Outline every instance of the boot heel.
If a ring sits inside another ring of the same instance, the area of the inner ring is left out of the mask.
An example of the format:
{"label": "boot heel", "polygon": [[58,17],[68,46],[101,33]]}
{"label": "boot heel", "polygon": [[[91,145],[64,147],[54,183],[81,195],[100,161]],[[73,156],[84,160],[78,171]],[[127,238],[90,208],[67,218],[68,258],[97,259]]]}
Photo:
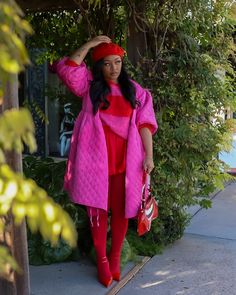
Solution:
{"label": "boot heel", "polygon": [[120,281],[120,273],[119,272],[117,273],[113,273],[112,275],[114,280],[116,281]]}

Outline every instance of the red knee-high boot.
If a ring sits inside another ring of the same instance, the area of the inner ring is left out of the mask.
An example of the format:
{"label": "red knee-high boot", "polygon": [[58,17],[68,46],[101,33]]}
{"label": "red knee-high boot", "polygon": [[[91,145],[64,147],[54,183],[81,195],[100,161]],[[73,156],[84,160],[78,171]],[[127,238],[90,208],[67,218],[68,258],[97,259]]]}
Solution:
{"label": "red knee-high boot", "polygon": [[120,281],[120,259],[123,242],[127,231],[128,225],[128,220],[125,216],[125,174],[119,174],[112,177],[112,186],[110,198],[110,204],[112,213],[111,218],[111,229],[112,239],[111,250],[109,256],[110,270],[112,274],[114,280]]}
{"label": "red knee-high boot", "polygon": [[98,278],[101,283],[106,287],[110,286],[112,282],[113,279],[110,270],[109,266],[109,262],[106,255],[106,248],[108,220],[108,215],[106,214],[101,214],[100,213],[99,218],[97,223],[97,217],[93,217],[92,219],[93,223],[91,223],[91,229],[94,247],[95,249],[97,262]]}

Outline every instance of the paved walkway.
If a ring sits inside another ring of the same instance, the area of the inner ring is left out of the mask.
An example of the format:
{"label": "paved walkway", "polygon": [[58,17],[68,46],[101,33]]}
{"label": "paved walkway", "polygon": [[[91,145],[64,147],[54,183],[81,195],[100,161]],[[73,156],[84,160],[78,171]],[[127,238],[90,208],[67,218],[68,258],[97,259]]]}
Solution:
{"label": "paved walkway", "polygon": [[[213,199],[213,205],[211,209],[198,211],[198,207],[193,209],[194,215],[190,225],[186,230],[183,238],[165,249],[164,253],[153,257],[130,282],[119,291],[118,295],[142,295],[140,294],[152,295],[236,295],[236,182],[228,185],[223,191],[218,193]],[[108,290],[102,287],[96,280],[96,271],[95,266],[83,263],[66,263],[55,265],[39,267],[31,267],[32,295],[89,295],[87,294],[101,295],[106,294]],[[123,275],[131,269],[133,265],[129,263],[124,271]]]}

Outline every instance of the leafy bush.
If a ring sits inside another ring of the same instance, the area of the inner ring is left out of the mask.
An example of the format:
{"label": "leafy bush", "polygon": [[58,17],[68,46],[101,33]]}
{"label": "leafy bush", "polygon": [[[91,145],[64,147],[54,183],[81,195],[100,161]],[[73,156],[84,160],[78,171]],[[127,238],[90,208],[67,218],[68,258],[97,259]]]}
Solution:
{"label": "leafy bush", "polygon": [[209,194],[217,188],[223,189],[225,181],[229,180],[230,176],[226,173],[228,167],[218,159],[219,152],[228,148],[232,141],[232,130],[219,114],[227,106],[231,106],[232,110],[236,110],[235,83],[235,74],[231,60],[235,55],[235,45],[232,38],[236,20],[229,14],[232,1],[218,1],[210,6],[204,1],[193,1],[189,2],[177,1],[172,2],[168,1],[152,1],[154,5],[150,5],[146,10],[141,12],[146,30],[147,49],[143,53],[138,65],[138,77],[141,83],[152,90],[159,126],[158,134],[154,137],[154,153],[155,169],[153,175],[154,190],[159,200],[160,221],[154,224],[151,235],[160,239],[162,245],[172,242],[181,236],[189,218],[184,210],[186,206],[197,204],[210,208]]}

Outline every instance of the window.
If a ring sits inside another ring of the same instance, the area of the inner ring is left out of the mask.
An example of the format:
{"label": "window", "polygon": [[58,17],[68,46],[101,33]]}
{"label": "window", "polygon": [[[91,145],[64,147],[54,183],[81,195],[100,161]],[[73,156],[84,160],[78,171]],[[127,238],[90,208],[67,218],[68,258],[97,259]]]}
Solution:
{"label": "window", "polygon": [[[35,155],[43,156],[62,157],[64,158],[68,156],[68,152],[70,147],[70,143],[75,120],[81,108],[81,101],[66,89],[64,85],[61,84],[56,74],[49,72],[47,63],[40,65],[32,65],[23,73],[19,75],[19,95],[20,105],[26,105],[31,111],[34,121],[36,129],[36,138],[38,149]],[[35,60],[32,57],[33,53],[31,56],[31,60]]]}

